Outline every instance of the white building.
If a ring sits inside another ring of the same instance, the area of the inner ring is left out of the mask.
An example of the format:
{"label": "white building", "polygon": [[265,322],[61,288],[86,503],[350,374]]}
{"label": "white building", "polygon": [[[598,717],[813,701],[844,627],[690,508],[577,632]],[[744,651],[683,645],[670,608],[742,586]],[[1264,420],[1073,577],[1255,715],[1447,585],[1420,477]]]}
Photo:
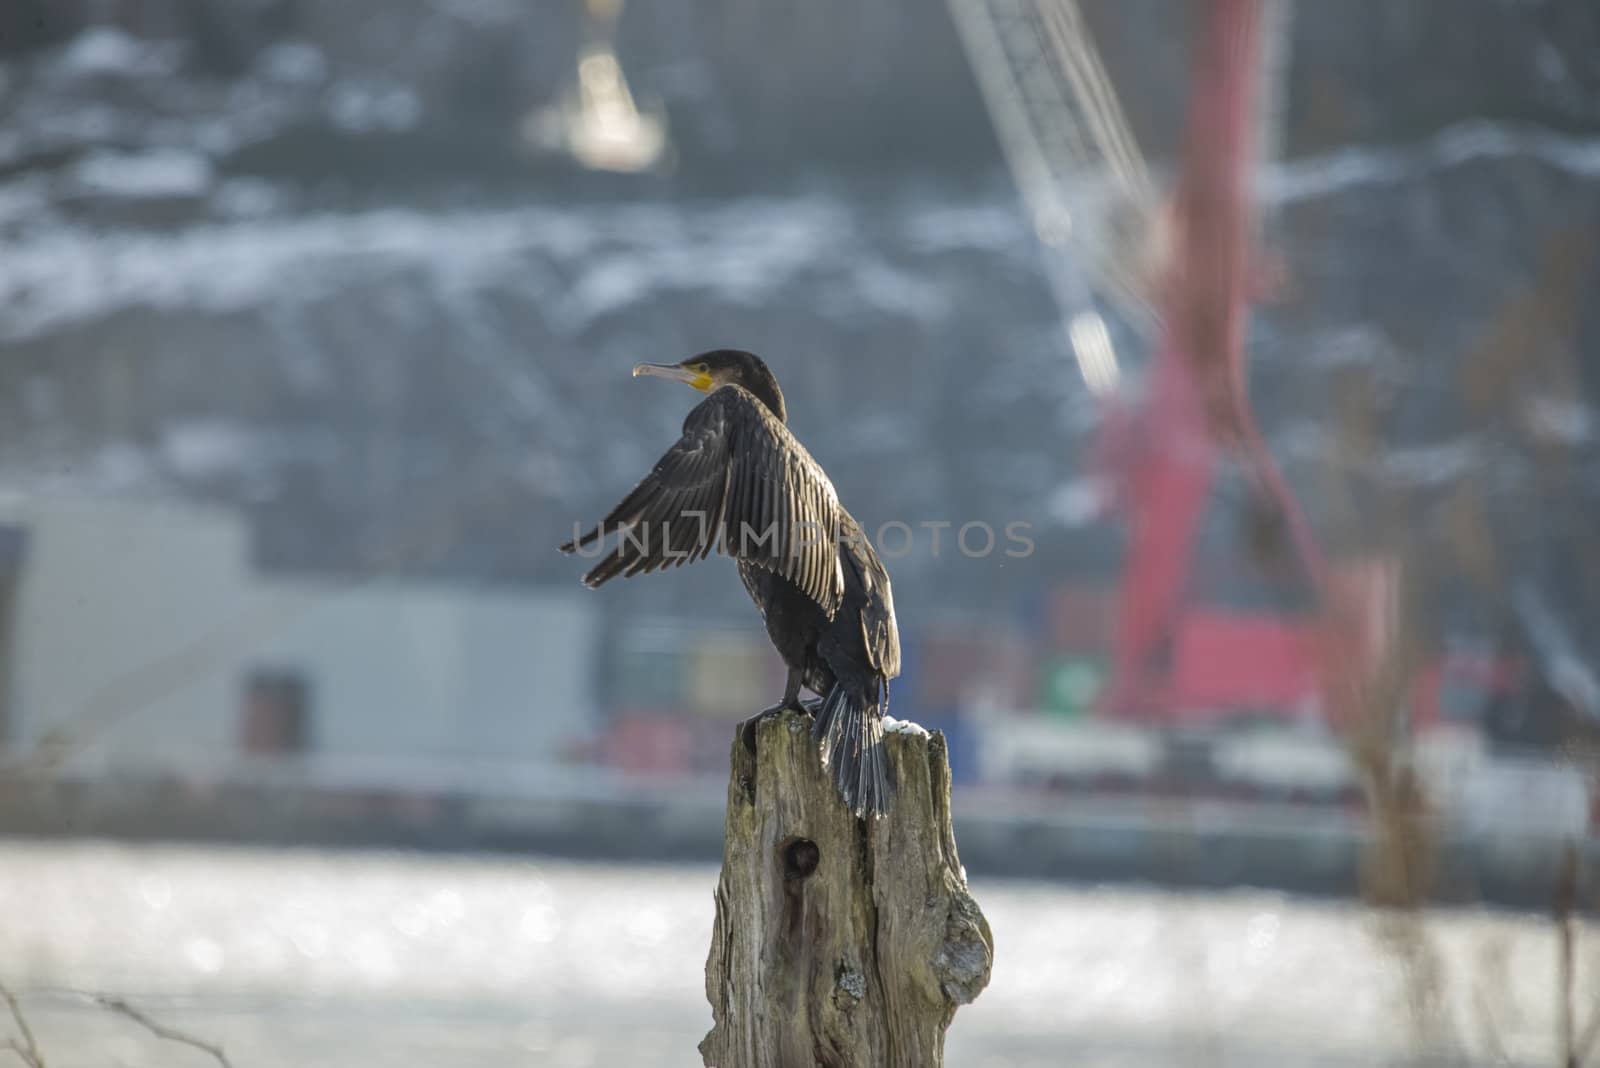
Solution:
{"label": "white building", "polygon": [[259,575],[251,568],[247,527],[232,513],[188,505],[122,501],[0,498],[0,737],[12,758],[36,752],[41,740],[60,737],[76,767],[106,772],[168,770],[211,777],[288,763],[341,781],[375,778],[392,783],[464,774],[463,769],[503,770],[548,767],[594,732],[598,710],[594,682],[599,633],[598,607],[575,586],[570,593],[511,593],[380,579],[348,583]]}

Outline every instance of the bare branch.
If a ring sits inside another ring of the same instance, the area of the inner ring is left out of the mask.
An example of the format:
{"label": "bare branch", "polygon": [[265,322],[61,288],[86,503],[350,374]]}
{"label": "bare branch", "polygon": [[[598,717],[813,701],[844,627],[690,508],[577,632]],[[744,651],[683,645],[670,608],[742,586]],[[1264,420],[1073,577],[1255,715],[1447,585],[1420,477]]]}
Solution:
{"label": "bare branch", "polygon": [[0,999],[4,1000],[20,1036],[20,1040],[7,1040],[3,1048],[13,1051],[31,1068],[47,1068],[31,1027],[14,993],[4,984],[0,982]]}
{"label": "bare branch", "polygon": [[16,1054],[28,1068],[44,1068],[43,1064],[34,1057],[18,1040],[9,1039],[0,1044],[0,1051],[8,1051]]}
{"label": "bare branch", "polygon": [[1573,909],[1578,879],[1576,848],[1569,842],[1565,849],[1555,891],[1554,912],[1558,938],[1557,985],[1558,1036],[1560,1063],[1564,1068],[1577,1068],[1579,1061],[1579,1040],[1576,1034],[1574,935]]}
{"label": "bare branch", "polygon": [[94,998],[95,1002],[110,1011],[123,1015],[143,1027],[158,1038],[195,1048],[209,1055],[216,1060],[220,1068],[234,1068],[220,1045],[200,1039],[156,1021],[121,998],[101,995]]}

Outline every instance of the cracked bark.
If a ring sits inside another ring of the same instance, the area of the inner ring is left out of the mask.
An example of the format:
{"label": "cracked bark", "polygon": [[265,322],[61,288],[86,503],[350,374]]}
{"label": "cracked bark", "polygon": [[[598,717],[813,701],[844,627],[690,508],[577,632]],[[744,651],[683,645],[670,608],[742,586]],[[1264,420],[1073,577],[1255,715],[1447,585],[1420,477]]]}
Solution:
{"label": "cracked bark", "polygon": [[851,817],[821,767],[807,716],[786,711],[759,724],[754,755],[736,737],[732,749],[723,867],[716,892],[716,919],[706,969],[706,990],[715,1025],[699,1046],[707,1068],[937,1068],[942,1064],[944,1036],[958,1006],[970,1002],[988,984],[993,941],[987,923],[968,891],[950,823],[950,772],[943,736],[905,723],[885,737],[898,791],[887,817],[869,822]]}

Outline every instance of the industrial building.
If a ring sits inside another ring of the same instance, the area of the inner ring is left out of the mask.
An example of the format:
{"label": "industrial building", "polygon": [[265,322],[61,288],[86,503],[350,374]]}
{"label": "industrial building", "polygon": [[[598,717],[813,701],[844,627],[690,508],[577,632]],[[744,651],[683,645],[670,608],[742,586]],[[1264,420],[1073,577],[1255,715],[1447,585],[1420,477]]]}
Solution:
{"label": "industrial building", "polygon": [[252,566],[249,530],[229,512],[187,504],[107,499],[0,498],[0,737],[14,761],[46,749],[68,755],[73,767],[87,772],[228,777],[267,764],[297,764],[331,780],[387,779],[395,786],[481,767],[546,767],[583,745],[597,727],[594,657],[599,634],[598,606],[581,592],[513,592],[374,578],[351,579],[265,575]]}

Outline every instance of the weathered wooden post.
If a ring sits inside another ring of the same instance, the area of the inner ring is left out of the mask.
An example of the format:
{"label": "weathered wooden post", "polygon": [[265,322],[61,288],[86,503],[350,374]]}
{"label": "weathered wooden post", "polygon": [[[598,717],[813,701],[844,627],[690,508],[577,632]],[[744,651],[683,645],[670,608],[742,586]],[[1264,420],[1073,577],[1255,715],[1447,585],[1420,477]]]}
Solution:
{"label": "weathered wooden post", "polygon": [[951,826],[949,765],[942,735],[899,723],[886,734],[886,747],[898,789],[890,813],[868,822],[851,816],[820,764],[808,717],[786,711],[761,722],[753,733],[754,752],[738,737],[733,744],[722,870],[716,894],[716,919],[706,969],[706,988],[715,1024],[699,1047],[707,1068],[940,1068],[946,1030],[958,1006],[972,1001],[989,982],[993,946],[988,924],[968,891]]}

